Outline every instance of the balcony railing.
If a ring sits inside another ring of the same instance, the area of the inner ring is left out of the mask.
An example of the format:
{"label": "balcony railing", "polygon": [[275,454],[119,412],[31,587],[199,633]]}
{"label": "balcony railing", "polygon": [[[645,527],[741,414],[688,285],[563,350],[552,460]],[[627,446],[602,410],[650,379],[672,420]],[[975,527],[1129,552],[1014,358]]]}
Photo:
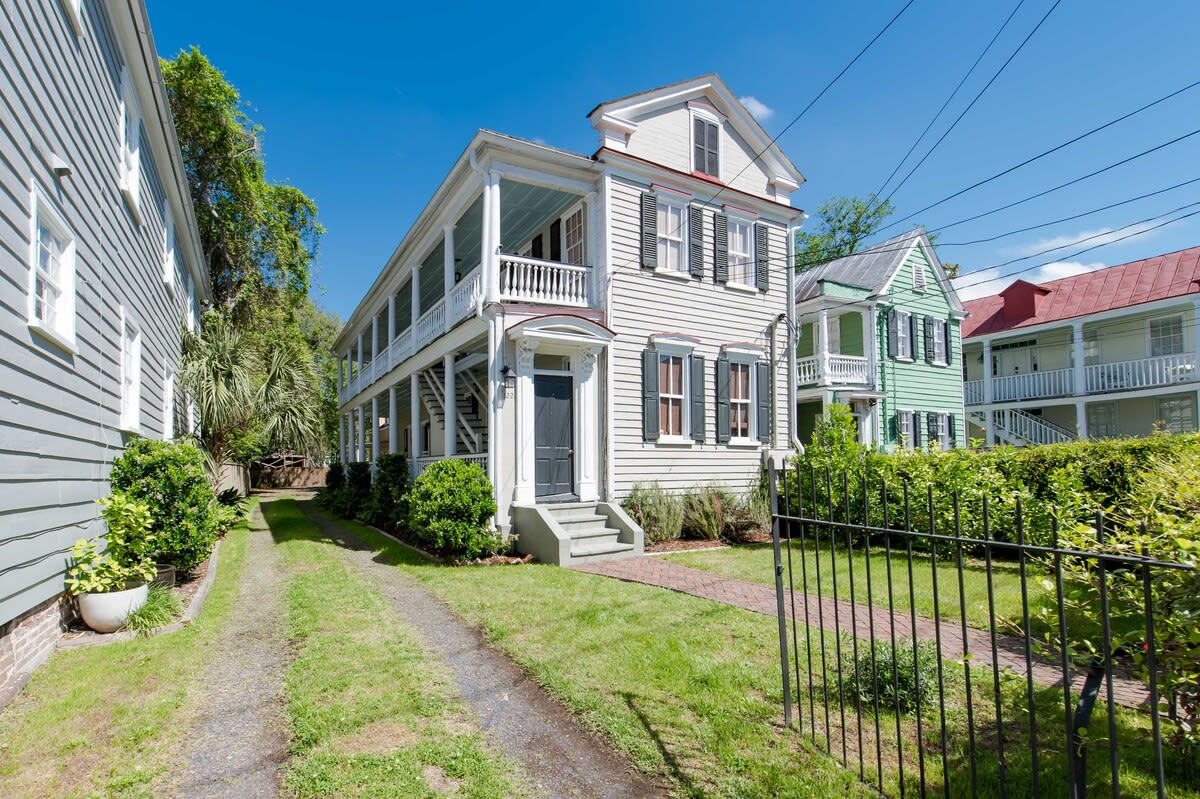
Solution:
{"label": "balcony railing", "polygon": [[588,307],[589,301],[590,267],[509,255],[500,255],[500,293],[503,300],[532,302],[579,307]]}
{"label": "balcony railing", "polygon": [[998,402],[1052,397],[1069,396],[1074,393],[1074,373],[1071,368],[997,377],[993,378],[993,398]]}
{"label": "balcony railing", "polygon": [[486,473],[488,462],[488,457],[486,453],[478,454],[464,454],[449,456],[429,456],[419,457],[414,459],[414,477],[418,475],[434,462],[441,460],[452,459],[461,460],[480,465]]}
{"label": "balcony railing", "polygon": [[1114,363],[1090,365],[1086,367],[1086,377],[1087,391],[1095,393],[1153,387],[1197,380],[1196,357],[1194,353],[1180,354],[1154,357]]}
{"label": "balcony railing", "polygon": [[964,401],[966,405],[982,404],[985,399],[984,380],[964,381]]}
{"label": "balcony railing", "polygon": [[827,361],[828,367],[823,380],[821,372],[821,360],[818,356],[797,359],[797,380],[799,385],[828,384],[864,385],[871,383],[867,357],[836,354],[830,354]]}

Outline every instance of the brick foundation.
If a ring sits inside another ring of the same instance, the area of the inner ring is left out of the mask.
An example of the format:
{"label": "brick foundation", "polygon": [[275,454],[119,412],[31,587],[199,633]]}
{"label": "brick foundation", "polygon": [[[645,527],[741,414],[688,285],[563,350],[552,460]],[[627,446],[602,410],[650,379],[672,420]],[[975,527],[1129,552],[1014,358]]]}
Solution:
{"label": "brick foundation", "polygon": [[0,686],[5,686],[19,675],[33,670],[47,658],[75,616],[74,606],[67,594],[62,594],[43,603],[0,627]]}

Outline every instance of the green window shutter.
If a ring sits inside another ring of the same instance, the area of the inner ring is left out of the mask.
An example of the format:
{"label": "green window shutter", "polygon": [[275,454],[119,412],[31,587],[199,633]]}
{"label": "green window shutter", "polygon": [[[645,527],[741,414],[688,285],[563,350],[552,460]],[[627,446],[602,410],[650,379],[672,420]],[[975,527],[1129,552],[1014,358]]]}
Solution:
{"label": "green window shutter", "polygon": [[689,392],[690,390],[691,437],[694,442],[703,443],[706,439],[705,396],[704,388],[705,382],[705,357],[696,355],[692,355],[690,359],[691,367]]}
{"label": "green window shutter", "polygon": [[929,443],[938,441],[938,414],[934,412],[928,412],[926,415],[926,432]]}
{"label": "green window shutter", "polygon": [[953,344],[951,336],[952,327],[948,320],[942,321],[943,331],[943,336],[946,348],[946,360],[948,365],[954,364],[954,357]]}
{"label": "green window shutter", "polygon": [[657,351],[653,346],[643,351],[642,356],[643,420],[643,439],[648,442],[657,441],[659,437],[660,425],[659,410],[659,363]]}
{"label": "green window shutter", "polygon": [[935,356],[934,327],[936,322],[931,316],[924,316],[923,322],[924,356],[927,363],[933,363]]}
{"label": "green window shutter", "polygon": [[770,364],[760,361],[755,364],[757,381],[758,438],[760,442],[769,442],[771,438],[771,415],[772,405]]}
{"label": "green window shutter", "polygon": [[756,286],[759,291],[769,291],[769,270],[770,266],[768,232],[767,226],[757,222],[754,226],[755,246]]}
{"label": "green window shutter", "polygon": [[955,414],[947,414],[947,421],[949,441],[950,448],[957,448],[956,420]]}
{"label": "green window shutter", "polygon": [[728,219],[726,214],[714,214],[714,283],[723,283],[728,282]]}
{"label": "green window shutter", "polygon": [[702,278],[704,269],[703,254],[703,211],[698,205],[689,205],[689,272],[692,277]]}
{"label": "green window shutter", "polygon": [[893,308],[888,311],[886,320],[887,334],[887,353],[889,357],[894,358],[898,357],[898,338],[897,325],[898,319],[896,310]]}
{"label": "green window shutter", "polygon": [[911,357],[915,362],[919,351],[917,333],[918,328],[916,322],[917,316],[911,313],[908,317],[907,322],[909,329],[909,352],[906,357]]}
{"label": "green window shutter", "polygon": [[921,428],[919,417],[921,415],[916,411],[911,411],[912,427],[912,438],[911,445],[913,449],[920,449],[922,441]]}
{"label": "green window shutter", "polygon": [[641,195],[641,263],[642,267],[655,270],[657,266],[657,198],[653,193],[646,192]]}
{"label": "green window shutter", "polygon": [[716,399],[717,421],[717,442],[722,444],[730,441],[730,370],[729,361],[725,355],[721,355],[716,362]]}

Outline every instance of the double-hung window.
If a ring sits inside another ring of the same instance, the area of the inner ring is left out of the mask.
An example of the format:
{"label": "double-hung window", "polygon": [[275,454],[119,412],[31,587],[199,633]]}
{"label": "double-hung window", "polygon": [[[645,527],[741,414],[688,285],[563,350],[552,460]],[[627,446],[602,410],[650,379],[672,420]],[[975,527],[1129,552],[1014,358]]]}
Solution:
{"label": "double-hung window", "polygon": [[688,269],[687,254],[685,243],[687,233],[687,211],[684,205],[670,202],[660,197],[658,204],[657,220],[658,242],[658,270],[687,274]]}
{"label": "double-hung window", "polygon": [[141,392],[141,357],[142,345],[140,329],[126,310],[122,309],[121,314],[120,365],[120,425],[123,430],[137,432],[140,428]]}
{"label": "double-hung window", "polygon": [[899,444],[904,447],[911,448],[915,447],[919,445],[919,440],[917,430],[917,420],[915,412],[908,410],[901,410],[897,412],[897,433],[900,439]]}
{"label": "double-hung window", "polygon": [[1157,416],[1156,425],[1166,432],[1175,433],[1183,433],[1190,432],[1196,429],[1196,423],[1194,397],[1187,395],[1177,396],[1157,399]]}
{"label": "double-hung window", "polygon": [[142,118],[134,84],[128,69],[124,69],[121,74],[119,178],[119,187],[125,200],[131,211],[140,223],[140,191],[141,169],[140,146]]}
{"label": "double-hung window", "polygon": [[951,428],[951,415],[939,412],[936,416],[936,438],[942,451],[953,448],[953,434]]}
{"label": "double-hung window", "polygon": [[749,221],[728,217],[728,254],[729,282],[741,285],[752,286],[754,281],[753,266],[753,245],[752,226]]}
{"label": "double-hung window", "polygon": [[659,355],[659,435],[664,438],[684,438],[685,418],[688,397],[686,383],[685,356],[677,353],[664,353]]}
{"label": "double-hung window", "polygon": [[581,207],[565,218],[564,228],[566,247],[566,263],[583,265],[585,260],[583,208]]}
{"label": "double-hung window", "polygon": [[61,345],[73,350],[75,341],[75,241],[62,219],[40,195],[35,189],[31,196],[33,212],[28,314],[29,324]]}
{"label": "double-hung window", "polygon": [[176,241],[174,221],[170,207],[164,203],[163,208],[163,248],[162,253],[163,273],[162,277],[170,292],[174,295],[178,288],[177,283]]}
{"label": "double-hung window", "polygon": [[1113,402],[1093,403],[1087,405],[1086,418],[1089,437],[1095,439],[1111,438],[1120,436],[1117,403]]}
{"label": "double-hung window", "polygon": [[913,359],[913,350],[911,313],[903,311],[895,311],[896,326],[897,358]]}
{"label": "double-hung window", "polygon": [[694,154],[693,165],[693,171],[719,178],[719,126],[717,122],[706,117],[694,113],[693,118],[693,150]]}
{"label": "double-hung window", "polygon": [[1149,320],[1149,332],[1150,356],[1155,357],[1180,354],[1184,352],[1183,318],[1181,314]]}
{"label": "double-hung window", "polygon": [[731,358],[729,363],[730,375],[729,384],[730,438],[733,443],[755,440],[757,423],[755,385],[755,361],[739,360]]}
{"label": "double-hung window", "polygon": [[932,333],[933,362],[939,364],[948,364],[947,328],[948,327],[944,321],[939,319],[934,319],[930,329]]}

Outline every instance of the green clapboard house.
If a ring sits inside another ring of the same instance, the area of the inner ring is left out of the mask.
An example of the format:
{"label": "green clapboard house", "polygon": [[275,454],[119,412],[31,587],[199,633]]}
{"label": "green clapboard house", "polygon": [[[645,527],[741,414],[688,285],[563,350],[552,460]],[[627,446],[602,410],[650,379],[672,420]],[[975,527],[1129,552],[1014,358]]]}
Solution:
{"label": "green clapboard house", "polygon": [[917,228],[857,253],[800,273],[796,280],[797,365],[797,434],[801,443],[808,444],[818,418],[832,402],[849,405],[858,423],[859,440],[879,449],[938,446],[944,448],[965,446],[960,323],[966,314],[923,228]]}

